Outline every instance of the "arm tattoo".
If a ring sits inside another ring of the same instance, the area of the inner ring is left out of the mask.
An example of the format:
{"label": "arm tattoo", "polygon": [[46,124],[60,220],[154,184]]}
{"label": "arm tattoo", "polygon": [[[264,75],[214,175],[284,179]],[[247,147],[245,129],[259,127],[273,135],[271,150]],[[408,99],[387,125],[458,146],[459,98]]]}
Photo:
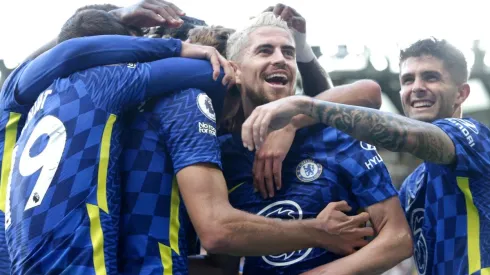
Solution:
{"label": "arm tattoo", "polygon": [[396,152],[408,152],[421,159],[435,163],[448,164],[453,163],[455,156],[455,150],[454,145],[446,133],[436,126],[431,124],[407,118],[399,115],[382,112],[377,110],[353,106],[320,101],[316,101],[311,109],[311,116],[318,121],[336,128],[346,133],[359,140]]}

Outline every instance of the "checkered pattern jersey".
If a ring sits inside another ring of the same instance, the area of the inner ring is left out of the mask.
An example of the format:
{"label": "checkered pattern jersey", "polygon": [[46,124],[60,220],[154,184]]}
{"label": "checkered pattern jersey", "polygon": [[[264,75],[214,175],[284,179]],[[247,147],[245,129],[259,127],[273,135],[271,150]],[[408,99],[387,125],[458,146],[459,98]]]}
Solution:
{"label": "checkered pattern jersey", "polygon": [[[271,199],[262,199],[259,193],[253,193],[252,170],[254,153],[244,149],[240,137],[228,135],[220,137],[224,172],[230,194],[230,201],[235,208],[273,218],[290,219],[302,219],[315,218],[326,206],[330,202],[346,200],[352,208],[352,214],[356,214],[360,209],[385,200],[397,194],[387,170],[374,146],[357,141],[345,134],[333,128],[317,125],[298,131],[291,148],[283,163],[282,172],[283,188]],[[311,248],[305,250],[261,257],[247,257],[245,263],[244,274],[297,274],[338,259],[340,256],[323,249]]]}
{"label": "checkered pattern jersey", "polygon": [[128,122],[128,134],[123,152],[122,203],[120,258],[121,274],[188,274],[187,264],[186,223],[184,206],[180,196],[175,176],[183,168],[198,163],[211,163],[221,168],[219,145],[215,129],[216,125],[214,120],[204,115],[198,100],[206,94],[196,89],[183,90],[172,95],[147,102],[139,113],[135,113]]}
{"label": "checkered pattern jersey", "polygon": [[472,119],[450,119],[437,120],[434,124],[442,129],[451,139],[455,146],[456,159],[454,164],[448,165],[439,165],[428,162],[421,164],[405,181],[400,190],[400,199],[413,233],[414,239],[414,257],[420,274],[464,274],[481,275],[490,274],[490,131],[487,127]]}
{"label": "checkered pattern jersey", "polygon": [[116,257],[120,209],[120,184],[116,165],[121,151],[120,140],[122,123],[119,117],[123,107],[141,103],[149,76],[149,64],[98,67],[73,74],[67,78],[57,80],[45,91],[38,98],[28,115],[26,124],[15,147],[11,176],[7,188],[6,211],[6,237],[12,263],[12,274],[118,274]]}
{"label": "checkered pattern jersey", "polygon": [[29,109],[16,103],[14,95],[14,91],[20,76],[26,67],[28,63],[23,63],[13,72],[9,76],[5,82],[0,93],[0,274],[10,274],[10,260],[5,235],[5,227],[4,219],[7,184],[11,166],[11,158],[15,144],[20,134],[25,122]]}

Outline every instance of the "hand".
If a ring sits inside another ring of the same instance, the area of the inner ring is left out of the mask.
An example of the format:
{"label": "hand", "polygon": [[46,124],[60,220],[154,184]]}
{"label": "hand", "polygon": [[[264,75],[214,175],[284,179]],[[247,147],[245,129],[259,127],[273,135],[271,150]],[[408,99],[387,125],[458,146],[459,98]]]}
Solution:
{"label": "hand", "polygon": [[282,128],[289,124],[292,118],[298,114],[307,113],[311,107],[311,98],[304,96],[289,96],[257,107],[242,125],[242,139],[244,147],[247,147],[251,152],[255,148],[259,149],[268,133]]}
{"label": "hand", "polygon": [[306,20],[293,8],[289,6],[287,6],[283,4],[276,4],[276,6],[271,6],[267,8],[264,12],[273,12],[276,16],[280,16],[283,20],[287,22],[289,27],[301,33],[306,33]]}
{"label": "hand", "polygon": [[259,190],[264,199],[267,198],[267,193],[271,199],[274,195],[274,184],[278,191],[282,186],[282,164],[292,144],[297,129],[290,125],[278,130],[270,133],[267,137],[262,147],[256,153],[253,166],[254,184],[255,189]]}
{"label": "hand", "polygon": [[301,16],[298,12],[291,7],[282,4],[278,4],[274,7],[270,7],[264,11],[273,12],[276,16],[280,16],[288,25],[291,30],[295,41],[296,49],[296,58],[297,62],[308,63],[315,59],[316,57],[312,49],[309,45],[306,40],[306,22],[305,18]]}
{"label": "hand", "polygon": [[327,206],[316,218],[322,222],[322,227],[323,231],[328,233],[330,236],[324,240],[322,246],[334,253],[340,255],[346,255],[354,253],[356,249],[364,246],[368,244],[368,241],[364,240],[365,237],[370,237],[374,235],[374,230],[370,227],[364,227],[367,221],[369,221],[369,214],[365,212],[359,214],[355,216],[347,216],[344,212],[351,211],[352,208],[348,205],[346,201],[341,201],[337,202],[330,202]]}
{"label": "hand", "polygon": [[151,27],[165,25],[166,27],[175,28],[180,27],[184,22],[179,17],[185,15],[185,13],[172,3],[161,0],[142,0],[137,4],[127,7],[111,11],[110,13],[114,14],[120,20],[125,24],[142,28],[147,27]]}
{"label": "hand", "polygon": [[223,85],[228,85],[228,88],[235,84],[235,70],[231,63],[224,58],[214,47],[194,44],[191,44],[186,42],[182,42],[181,57],[193,58],[198,59],[205,59],[209,60],[213,68],[213,79],[216,81],[220,74],[220,67],[224,67],[223,68],[225,75],[222,81]]}

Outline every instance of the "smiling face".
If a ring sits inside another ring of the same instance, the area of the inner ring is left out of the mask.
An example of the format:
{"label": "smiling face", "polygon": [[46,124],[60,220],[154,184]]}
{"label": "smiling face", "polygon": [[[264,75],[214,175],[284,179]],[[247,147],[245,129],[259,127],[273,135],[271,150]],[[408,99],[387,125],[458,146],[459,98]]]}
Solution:
{"label": "smiling face", "polygon": [[294,94],[296,81],[296,64],[294,39],[289,31],[277,27],[268,26],[266,27],[261,27],[251,33],[248,39],[248,46],[244,50],[239,62],[239,69],[237,73],[237,83],[241,88],[241,92],[256,106],[258,106]]}
{"label": "smiling face", "polygon": [[422,55],[418,57],[410,57],[401,62],[400,69],[401,99],[403,108],[406,116],[413,119],[427,122],[431,122],[439,119],[452,117],[456,110],[461,105],[468,95],[469,89],[467,84],[458,85],[452,78],[445,66],[443,61],[431,55]]}

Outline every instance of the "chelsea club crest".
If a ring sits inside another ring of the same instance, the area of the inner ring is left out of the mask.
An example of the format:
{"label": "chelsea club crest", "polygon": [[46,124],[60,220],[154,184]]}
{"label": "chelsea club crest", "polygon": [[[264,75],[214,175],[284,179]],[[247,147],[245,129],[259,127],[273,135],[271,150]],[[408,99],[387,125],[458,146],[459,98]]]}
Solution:
{"label": "chelsea club crest", "polygon": [[296,169],[296,175],[299,180],[303,182],[310,182],[315,180],[318,179],[321,174],[323,169],[322,165],[310,159],[306,159],[299,163]]}

